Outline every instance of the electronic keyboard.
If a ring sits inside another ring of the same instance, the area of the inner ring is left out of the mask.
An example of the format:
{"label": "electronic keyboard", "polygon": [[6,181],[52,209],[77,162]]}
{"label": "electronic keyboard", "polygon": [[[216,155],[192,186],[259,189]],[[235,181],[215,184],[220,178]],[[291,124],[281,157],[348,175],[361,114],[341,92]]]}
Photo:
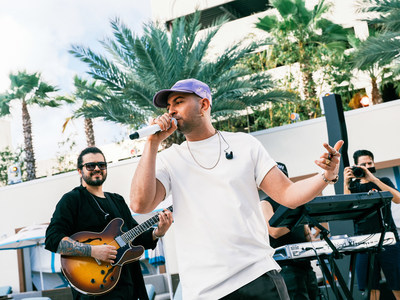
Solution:
{"label": "electronic keyboard", "polygon": [[[305,242],[304,243],[290,244],[276,248],[273,258],[278,261],[281,260],[286,260],[306,258],[310,258],[322,255],[328,255],[333,253],[333,249],[328,245],[326,241],[322,240],[321,241]],[[381,233],[374,233],[376,234],[362,235],[349,237],[340,235],[331,237],[330,240],[337,250],[342,253],[346,252],[361,251],[361,250],[378,246],[381,237]],[[394,232],[386,232],[383,241],[383,246],[392,245],[396,243]]]}

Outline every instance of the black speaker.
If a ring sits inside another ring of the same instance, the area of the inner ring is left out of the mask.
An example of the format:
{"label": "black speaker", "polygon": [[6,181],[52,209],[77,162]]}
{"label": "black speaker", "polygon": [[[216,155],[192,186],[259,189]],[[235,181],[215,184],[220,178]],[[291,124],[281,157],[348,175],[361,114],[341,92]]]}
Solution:
{"label": "black speaker", "polygon": [[333,147],[338,140],[343,140],[344,143],[340,151],[341,155],[341,161],[339,171],[339,178],[338,182],[334,186],[336,194],[343,194],[343,175],[344,167],[349,166],[348,149],[348,140],[346,124],[344,115],[343,110],[342,101],[340,95],[336,94],[328,94],[325,96],[323,96],[323,102],[327,127],[329,144]]}
{"label": "black speaker", "polygon": [[[344,190],[343,183],[344,183],[343,176],[344,167],[349,166],[348,151],[348,140],[346,124],[343,109],[341,97],[337,94],[327,94],[322,98],[324,107],[328,136],[328,142],[332,147],[339,140],[343,140],[344,143],[340,151],[341,155],[341,160],[339,170],[339,180],[334,186],[336,194],[343,194]],[[331,235],[336,235],[347,234],[351,236],[354,235],[354,225],[352,220],[347,221],[333,221],[329,222],[329,228]],[[349,276],[348,267],[350,263],[348,256],[343,259],[335,261],[346,282],[349,280]],[[354,298],[358,300],[363,298]]]}

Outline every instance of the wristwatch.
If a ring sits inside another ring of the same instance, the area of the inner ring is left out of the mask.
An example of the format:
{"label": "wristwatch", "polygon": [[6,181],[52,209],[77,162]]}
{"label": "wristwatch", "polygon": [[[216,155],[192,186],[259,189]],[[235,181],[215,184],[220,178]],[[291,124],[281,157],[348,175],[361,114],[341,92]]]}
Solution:
{"label": "wristwatch", "polygon": [[156,235],[155,231],[156,229],[156,228],[152,231],[152,235],[157,239],[161,238],[165,235],[160,236]]}
{"label": "wristwatch", "polygon": [[339,178],[339,177],[337,174],[336,177],[332,180],[328,180],[325,176],[324,172],[321,173],[321,174],[324,181],[329,184],[333,184],[337,183],[337,182]]}

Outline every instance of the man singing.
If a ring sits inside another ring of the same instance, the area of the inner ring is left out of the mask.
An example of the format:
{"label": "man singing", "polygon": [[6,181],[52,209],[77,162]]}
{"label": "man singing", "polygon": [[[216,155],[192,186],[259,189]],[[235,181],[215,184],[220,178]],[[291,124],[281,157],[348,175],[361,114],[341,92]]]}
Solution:
{"label": "man singing", "polygon": [[[258,140],[248,134],[221,132],[214,128],[211,121],[212,96],[208,85],[196,79],[185,79],[177,82],[171,89],[159,91],[154,97],[153,102],[155,106],[168,109],[166,113],[156,118],[152,123],[159,125],[162,131],[148,137],[143,153],[132,180],[130,200],[131,208],[136,212],[142,213],[152,211],[167,195],[172,194],[174,209],[175,237],[179,271],[182,287],[183,299],[289,299],[283,278],[278,273],[279,267],[272,257],[274,251],[269,244],[267,231],[259,203],[258,188],[260,188],[279,203],[292,208],[310,201],[316,196],[330,183],[336,183],[340,158],[339,150],[344,142],[340,140],[334,147],[324,144],[326,151],[315,162],[324,172],[300,182],[293,183],[277,168],[275,162]],[[186,136],[186,141],[179,145],[174,145],[157,155],[160,143],[177,129]],[[172,118],[176,119],[177,123],[171,122]]]}

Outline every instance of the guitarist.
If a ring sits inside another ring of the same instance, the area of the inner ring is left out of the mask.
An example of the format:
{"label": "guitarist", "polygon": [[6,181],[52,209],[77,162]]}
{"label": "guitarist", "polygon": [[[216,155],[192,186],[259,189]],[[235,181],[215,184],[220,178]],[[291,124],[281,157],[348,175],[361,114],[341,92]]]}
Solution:
{"label": "guitarist", "polygon": [[[82,184],[64,195],[58,203],[46,233],[46,249],[63,255],[80,256],[90,256],[106,263],[113,263],[117,253],[116,248],[110,245],[92,245],[78,242],[70,238],[72,234],[82,231],[102,232],[111,220],[118,217],[124,220],[122,231],[126,232],[138,224],[132,217],[131,212],[122,196],[115,193],[104,192],[102,186],[107,177],[107,165],[104,154],[98,147],[88,147],[81,152],[77,161],[77,168]],[[109,292],[100,296],[93,296],[85,295],[72,288],[74,299],[148,299],[143,278],[140,267],[139,261],[126,264],[122,268],[119,280],[115,287]],[[173,219],[170,211],[166,210],[159,214],[159,223],[157,228],[148,230],[136,238],[133,243],[142,246],[147,249],[154,249],[159,238],[163,236],[169,228]]]}

